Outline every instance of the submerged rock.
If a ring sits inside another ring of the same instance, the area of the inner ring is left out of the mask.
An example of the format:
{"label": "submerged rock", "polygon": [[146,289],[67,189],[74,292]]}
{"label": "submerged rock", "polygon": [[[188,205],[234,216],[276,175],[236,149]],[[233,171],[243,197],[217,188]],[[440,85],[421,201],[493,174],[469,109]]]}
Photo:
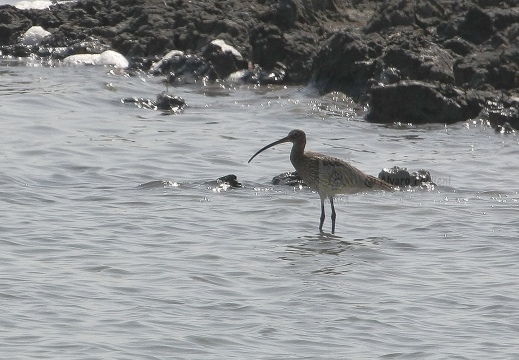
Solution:
{"label": "submerged rock", "polygon": [[230,189],[234,189],[243,187],[241,183],[237,181],[237,177],[233,174],[228,174],[230,175],[223,176],[213,181],[210,181],[205,183],[208,187],[208,189],[210,189],[214,192],[219,192],[226,191]]}
{"label": "submerged rock", "polygon": [[409,186],[433,186],[436,185],[432,182],[430,173],[427,170],[421,169],[415,172],[411,173],[405,168],[395,166],[392,168],[385,168],[379,173],[378,178],[394,186],[400,187]]}
{"label": "submerged rock", "polygon": [[155,110],[160,110],[164,111],[169,114],[177,114],[181,112],[187,105],[184,99],[178,96],[175,96],[163,93],[157,95],[157,99],[153,100],[145,98],[137,98],[133,97],[120,99],[123,104],[128,103],[134,104],[140,108]]}
{"label": "submerged rock", "polygon": [[178,96],[174,96],[167,94],[163,93],[157,95],[156,107],[160,110],[166,110],[175,112],[179,111],[185,107],[186,103],[184,99]]}
{"label": "submerged rock", "polygon": [[306,185],[301,178],[297,172],[298,171],[293,171],[295,172],[289,172],[283,173],[274,177],[271,182],[274,185],[299,186],[306,186]]}
{"label": "submerged rock", "polygon": [[495,129],[497,133],[508,134],[512,134],[516,133],[516,129],[515,129],[507,122],[506,122],[501,125],[497,125]]}
{"label": "submerged rock", "polygon": [[238,188],[243,187],[241,183],[237,181],[237,176],[233,174],[228,174],[230,175],[223,176],[217,179],[216,183],[222,186],[228,186],[234,188]]}

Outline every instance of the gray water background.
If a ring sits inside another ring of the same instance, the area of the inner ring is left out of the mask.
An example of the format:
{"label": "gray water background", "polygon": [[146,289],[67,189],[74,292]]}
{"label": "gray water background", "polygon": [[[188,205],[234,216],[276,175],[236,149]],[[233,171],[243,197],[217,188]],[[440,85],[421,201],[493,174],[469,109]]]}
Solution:
{"label": "gray water background", "polygon": [[[119,101],[127,97],[153,98],[165,89],[159,78],[125,75],[104,67],[63,67],[31,66],[5,59],[0,66],[0,359],[519,359],[518,138],[515,134],[499,134],[479,120],[451,125],[378,125],[365,122],[342,96],[320,96],[311,88],[275,87],[229,84],[198,84],[168,89],[170,93],[184,98],[189,106],[180,115],[168,115]],[[337,229],[333,237],[328,217],[323,235],[318,232],[319,196],[308,189],[271,185],[272,176],[291,170],[288,143],[274,147],[247,164],[249,157],[261,147],[286,135],[293,127],[307,131],[309,149],[344,159],[374,176],[384,167],[395,166],[429,170],[438,186],[431,190],[418,189],[340,196],[336,199]],[[234,173],[244,187],[224,190],[213,180]]]}

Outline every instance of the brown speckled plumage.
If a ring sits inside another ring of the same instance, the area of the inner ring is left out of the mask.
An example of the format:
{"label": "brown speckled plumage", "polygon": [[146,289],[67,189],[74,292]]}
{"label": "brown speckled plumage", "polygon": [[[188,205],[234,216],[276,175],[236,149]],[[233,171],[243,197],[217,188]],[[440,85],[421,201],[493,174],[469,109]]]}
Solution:
{"label": "brown speckled plumage", "polygon": [[294,167],[305,183],[311,188],[319,193],[321,200],[321,215],[319,228],[321,232],[325,217],[324,210],[324,199],[329,198],[332,211],[332,234],[335,230],[335,212],[333,202],[333,197],[338,194],[349,194],[371,190],[381,190],[392,191],[393,189],[389,184],[379,179],[365,173],[344,161],[340,159],[313,152],[305,152],[306,138],[306,134],[301,130],[292,130],[287,136],[264,147],[251,157],[250,161],[261,152],[273,146],[286,142],[292,142],[293,146],[290,155],[290,159]]}

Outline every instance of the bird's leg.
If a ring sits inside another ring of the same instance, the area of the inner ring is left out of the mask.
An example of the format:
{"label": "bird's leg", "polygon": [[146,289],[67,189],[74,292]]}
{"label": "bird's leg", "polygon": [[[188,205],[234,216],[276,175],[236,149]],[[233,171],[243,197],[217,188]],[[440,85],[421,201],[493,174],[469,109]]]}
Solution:
{"label": "bird's leg", "polygon": [[332,226],[332,233],[333,235],[335,231],[335,227],[336,213],[334,208],[333,197],[334,196],[330,196],[329,198],[331,206],[332,214],[331,212]]}
{"label": "bird's leg", "polygon": [[325,218],[324,202],[324,198],[321,198],[321,213],[319,229],[321,233],[322,231],[322,229]]}

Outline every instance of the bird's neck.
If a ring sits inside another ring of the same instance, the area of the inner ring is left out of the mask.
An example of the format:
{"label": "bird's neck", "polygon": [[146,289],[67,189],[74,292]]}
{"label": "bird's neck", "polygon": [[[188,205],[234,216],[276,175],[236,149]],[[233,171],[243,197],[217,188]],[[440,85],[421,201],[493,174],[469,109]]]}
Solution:
{"label": "bird's neck", "polygon": [[304,155],[305,143],[294,143],[291,150],[290,159],[295,168],[296,166],[297,168],[296,164],[298,164],[298,159],[301,159]]}

